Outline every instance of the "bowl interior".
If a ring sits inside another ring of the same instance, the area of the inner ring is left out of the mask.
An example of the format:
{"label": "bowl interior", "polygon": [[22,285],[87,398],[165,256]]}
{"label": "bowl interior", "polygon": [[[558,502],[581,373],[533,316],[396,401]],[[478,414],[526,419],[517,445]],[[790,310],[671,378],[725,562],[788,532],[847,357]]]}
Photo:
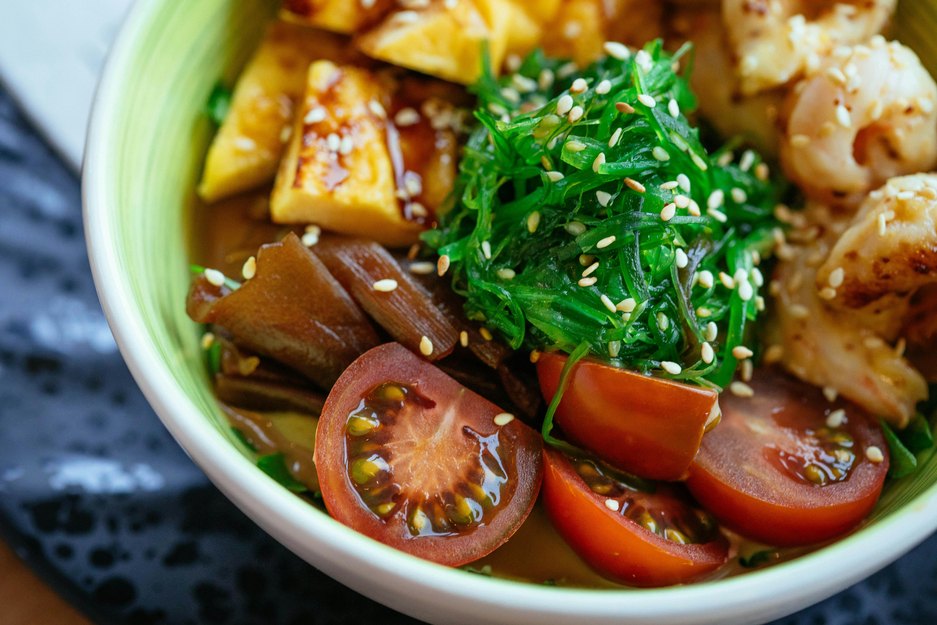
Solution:
{"label": "bowl interior", "polygon": [[[166,0],[141,0],[115,52],[99,100],[90,137],[85,185],[90,250],[101,295],[122,346],[140,384],[156,373],[170,380],[175,401],[188,402],[187,416],[196,414],[233,447],[218,454],[250,453],[231,432],[216,405],[203,364],[198,327],[185,316],[184,300],[189,280],[187,257],[188,210],[193,204],[194,187],[213,129],[202,109],[217,80],[231,84],[259,38],[266,20],[276,12],[273,0],[203,0],[183,3]],[[876,561],[879,567],[925,537],[937,523],[921,517],[921,510],[937,507],[937,457],[931,456],[914,476],[889,487],[864,530],[831,547],[796,561],[744,576],[752,581],[715,582],[726,589],[770,581],[771,576],[803,577],[810,567],[824,568],[850,549],[882,548],[899,531],[916,528],[904,542],[893,543],[893,554]],[[900,38],[917,50],[933,73],[937,67],[937,45],[930,34],[937,31],[937,2],[903,0],[896,24]],[[165,408],[159,412],[176,435],[171,421],[180,417]],[[662,591],[612,592],[612,594],[651,595]],[[187,450],[211,474],[205,457]],[[241,470],[259,473],[245,456]],[[301,514],[323,517],[322,513],[310,507]],[[586,595],[588,591],[569,591],[558,596]],[[281,488],[266,479],[263,490]],[[670,596],[690,589],[669,590]]]}

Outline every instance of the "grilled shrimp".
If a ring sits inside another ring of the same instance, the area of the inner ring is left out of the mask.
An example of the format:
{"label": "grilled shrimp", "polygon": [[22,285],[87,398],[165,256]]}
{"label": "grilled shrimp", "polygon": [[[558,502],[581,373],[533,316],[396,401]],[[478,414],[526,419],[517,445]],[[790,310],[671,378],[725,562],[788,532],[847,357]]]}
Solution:
{"label": "grilled shrimp", "polygon": [[791,82],[818,65],[820,57],[838,45],[848,45],[860,43],[879,33],[894,12],[898,0],[853,0],[849,1],[813,0],[722,0],[723,15],[738,63],[738,70],[743,93],[750,94]]}
{"label": "grilled shrimp", "polygon": [[776,312],[769,335],[780,351],[780,361],[791,373],[814,385],[832,388],[839,394],[857,403],[871,414],[883,417],[902,428],[914,414],[916,404],[927,397],[927,385],[921,374],[905,359],[900,346],[891,345],[907,310],[907,298],[896,297],[883,300],[860,311],[843,311],[829,307],[816,288],[817,268],[838,236],[834,227],[811,242],[809,247],[785,245],[786,252],[778,266],[771,286]]}
{"label": "grilled shrimp", "polygon": [[826,290],[831,305],[845,309],[862,308],[887,296],[908,297],[923,286],[937,282],[937,174],[918,174],[893,179],[881,188],[872,192],[851,221],[848,228],[836,242],[827,258],[817,271],[817,289]]}
{"label": "grilled shrimp", "polygon": [[792,91],[787,102],[781,150],[781,160],[787,174],[812,199],[835,205],[856,207],[870,191],[892,177],[929,170],[937,163],[937,86],[914,52],[898,43],[875,37],[870,44],[836,49],[817,72],[797,85]]}

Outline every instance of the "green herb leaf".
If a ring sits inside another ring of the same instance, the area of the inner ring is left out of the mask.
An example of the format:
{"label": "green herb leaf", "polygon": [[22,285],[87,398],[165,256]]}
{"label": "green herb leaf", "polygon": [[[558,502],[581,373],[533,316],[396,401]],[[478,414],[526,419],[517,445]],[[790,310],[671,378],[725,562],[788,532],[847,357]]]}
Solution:
{"label": "green herb leaf", "polygon": [[900,434],[900,438],[905,446],[911,453],[916,454],[932,449],[935,443],[931,425],[927,418],[919,413]]}
{"label": "green herb leaf", "polygon": [[222,346],[218,340],[214,340],[206,351],[206,359],[210,375],[213,377],[218,374],[221,370]]}
{"label": "green herb leaf", "polygon": [[231,90],[226,87],[221,83],[217,83],[213,89],[206,104],[206,113],[216,126],[220,126],[226,118],[230,110],[232,95]]}
{"label": "green herb leaf", "polygon": [[746,568],[755,568],[769,563],[779,561],[780,555],[777,551],[769,550],[762,550],[753,553],[747,556],[740,556],[739,561],[740,565]]}
{"label": "green herb leaf", "polygon": [[257,461],[257,466],[265,473],[289,490],[295,493],[304,493],[309,490],[305,485],[295,479],[289,471],[283,453],[277,453],[260,457]]}
{"label": "green herb leaf", "polygon": [[232,427],[231,429],[235,436],[240,442],[243,445],[252,452],[256,453],[258,451],[256,447],[246,436],[243,431],[237,428]]}
{"label": "green herb leaf", "polygon": [[903,444],[901,440],[888,423],[882,420],[881,424],[886,441],[889,449],[890,465],[888,475],[893,479],[901,479],[915,472],[917,468],[918,464],[916,456]]}

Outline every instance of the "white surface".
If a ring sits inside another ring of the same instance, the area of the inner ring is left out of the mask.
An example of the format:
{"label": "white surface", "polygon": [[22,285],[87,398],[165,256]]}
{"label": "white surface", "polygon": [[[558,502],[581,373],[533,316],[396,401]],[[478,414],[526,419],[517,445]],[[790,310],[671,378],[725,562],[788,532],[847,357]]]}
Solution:
{"label": "white surface", "polygon": [[98,76],[103,65],[107,51],[132,0],[0,0],[0,78],[38,129],[74,170],[80,169],[87,124]]}
{"label": "white surface", "polygon": [[121,86],[133,68],[127,63],[137,42],[142,41],[155,8],[167,0],[139,0],[119,38],[104,75],[90,127],[83,185],[86,233],[96,285],[111,327],[132,373],[170,432],[223,492],[263,528],[304,559],[345,584],[404,613],[438,624],[509,625],[620,625],[627,624],[682,625],[756,623],[787,614],[842,590],[891,562],[927,537],[937,526],[937,486],[873,526],[817,552],[774,567],[715,582],[655,590],[596,591],[537,586],[493,579],[443,567],[403,554],[348,529],[268,479],[222,437],[181,390],[150,340],[117,253],[114,224],[108,217],[119,212],[113,204],[117,184],[107,166],[106,147],[116,143],[112,121],[123,106]]}

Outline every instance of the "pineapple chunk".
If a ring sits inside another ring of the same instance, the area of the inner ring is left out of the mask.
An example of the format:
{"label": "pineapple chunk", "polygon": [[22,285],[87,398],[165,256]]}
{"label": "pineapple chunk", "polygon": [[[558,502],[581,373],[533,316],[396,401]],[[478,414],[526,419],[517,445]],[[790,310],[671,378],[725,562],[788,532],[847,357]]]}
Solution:
{"label": "pineapple chunk", "polygon": [[373,104],[381,101],[384,95],[382,85],[370,71],[351,67],[339,67],[329,61],[317,61],[309,67],[305,100],[297,117],[293,137],[278,174],[271,202],[271,217],[275,223],[313,223],[338,232],[368,237],[390,246],[402,246],[415,241],[422,226],[404,218],[397,199],[394,169],[386,139],[381,109]]}
{"label": "pineapple chunk", "polygon": [[352,34],[368,24],[376,21],[393,6],[395,0],[376,0],[371,7],[365,8],[364,3],[357,0],[285,0],[280,16],[288,20],[344,34]]}
{"label": "pineapple chunk", "polygon": [[306,71],[312,61],[320,58],[341,59],[348,57],[346,38],[280,21],[271,24],[260,46],[239,79],[233,97],[229,113],[215,137],[208,153],[202,179],[198,191],[205,201],[211,202],[266,184],[274,178],[292,126],[295,104],[301,97],[305,87]]}
{"label": "pineapple chunk", "polygon": [[454,3],[435,0],[425,8],[404,10],[393,13],[377,27],[361,36],[358,42],[359,48],[367,55],[394,64],[463,84],[470,84],[479,77],[482,65],[482,43],[487,41],[492,64],[496,69],[501,67],[507,49],[512,11],[511,0],[458,0]]}
{"label": "pineapple chunk", "polygon": [[635,46],[641,46],[661,34],[662,4],[659,0],[563,0],[558,13],[550,25],[545,29],[547,33],[557,33],[552,37],[546,37],[542,43],[548,55],[572,58],[578,65],[585,66],[604,55],[603,46],[605,41],[616,41]]}
{"label": "pineapple chunk", "polygon": [[506,5],[509,12],[508,22],[510,26],[508,30],[507,53],[512,54],[524,55],[540,45],[545,37],[545,27],[555,18],[562,0],[545,0],[541,2],[536,0],[509,0]]}

